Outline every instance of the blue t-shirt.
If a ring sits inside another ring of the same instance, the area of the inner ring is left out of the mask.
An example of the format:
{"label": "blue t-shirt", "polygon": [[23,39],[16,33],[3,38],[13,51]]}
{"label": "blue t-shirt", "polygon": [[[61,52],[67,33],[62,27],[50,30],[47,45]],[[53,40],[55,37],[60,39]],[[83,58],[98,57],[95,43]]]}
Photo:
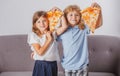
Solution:
{"label": "blue t-shirt", "polygon": [[62,65],[65,70],[78,70],[83,68],[86,67],[89,61],[88,58],[88,47],[87,40],[87,36],[90,32],[88,26],[86,26],[84,30],[80,30],[78,26],[73,26],[75,27],[69,27],[66,32],[59,36],[58,39],[59,40],[63,41],[62,42],[63,49],[63,53],[62,62],[61,60]]}

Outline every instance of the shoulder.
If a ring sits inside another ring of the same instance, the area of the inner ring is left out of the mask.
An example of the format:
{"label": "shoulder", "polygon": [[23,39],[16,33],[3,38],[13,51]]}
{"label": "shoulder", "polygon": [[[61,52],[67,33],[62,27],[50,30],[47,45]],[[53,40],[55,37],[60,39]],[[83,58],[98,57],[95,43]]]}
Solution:
{"label": "shoulder", "polygon": [[87,29],[89,28],[87,24],[84,24],[86,30]]}
{"label": "shoulder", "polygon": [[69,37],[70,36],[72,31],[71,28],[68,28],[65,32],[60,35],[59,37]]}
{"label": "shoulder", "polygon": [[34,32],[32,32],[28,34],[27,42],[30,44],[31,44],[35,42],[36,44],[38,42],[39,38]]}
{"label": "shoulder", "polygon": [[28,37],[31,38],[38,38],[37,34],[36,34],[33,32],[32,32],[28,34]]}
{"label": "shoulder", "polygon": [[88,25],[87,24],[83,25],[85,26],[84,31],[88,34],[90,34],[90,29]]}

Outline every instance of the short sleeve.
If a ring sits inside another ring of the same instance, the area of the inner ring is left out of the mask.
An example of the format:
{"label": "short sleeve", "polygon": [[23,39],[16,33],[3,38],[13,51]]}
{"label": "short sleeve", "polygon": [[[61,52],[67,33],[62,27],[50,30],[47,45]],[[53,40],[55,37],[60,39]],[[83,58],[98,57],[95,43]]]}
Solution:
{"label": "short sleeve", "polygon": [[86,34],[90,34],[90,29],[87,24],[86,26],[85,24],[85,28]]}
{"label": "short sleeve", "polygon": [[56,40],[59,41],[63,40],[61,38],[62,35],[61,35],[59,36],[58,36]]}
{"label": "short sleeve", "polygon": [[34,43],[38,43],[38,39],[36,35],[34,33],[30,33],[29,35],[28,33],[28,37],[27,41],[29,45],[33,44]]}

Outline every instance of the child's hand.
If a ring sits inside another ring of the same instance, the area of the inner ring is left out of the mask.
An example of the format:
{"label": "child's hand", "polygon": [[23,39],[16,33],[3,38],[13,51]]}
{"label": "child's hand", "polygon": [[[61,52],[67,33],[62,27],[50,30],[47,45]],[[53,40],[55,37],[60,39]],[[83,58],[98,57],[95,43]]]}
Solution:
{"label": "child's hand", "polygon": [[101,9],[100,5],[95,2],[91,4],[91,7],[95,7]]}
{"label": "child's hand", "polygon": [[33,59],[34,53],[33,51],[31,54],[31,59]]}
{"label": "child's hand", "polygon": [[51,42],[53,41],[52,33],[49,31],[46,33],[47,40]]}
{"label": "child's hand", "polygon": [[54,11],[52,12],[57,11],[63,12],[62,11],[62,10],[57,7],[53,7],[50,11]]}
{"label": "child's hand", "polygon": [[102,14],[101,7],[100,5],[96,3],[92,3],[91,7],[95,7],[100,9],[98,20],[96,24],[96,29],[101,26],[102,26],[103,22]]}

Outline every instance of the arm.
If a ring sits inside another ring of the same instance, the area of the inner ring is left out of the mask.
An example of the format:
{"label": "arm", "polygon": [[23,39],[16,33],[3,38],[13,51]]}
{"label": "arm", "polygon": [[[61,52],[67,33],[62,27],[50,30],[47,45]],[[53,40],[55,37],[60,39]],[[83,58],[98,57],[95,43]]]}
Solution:
{"label": "arm", "polygon": [[96,24],[96,29],[102,26],[103,22],[103,20],[102,13],[100,5],[96,3],[92,3],[91,7],[96,7],[100,9],[100,12],[97,23]]}
{"label": "arm", "polygon": [[56,31],[57,36],[61,35],[65,30],[66,32],[66,30],[68,27],[66,20],[64,16],[62,16],[61,19],[61,25]]}
{"label": "arm", "polygon": [[96,29],[102,26],[103,22],[102,13],[100,9],[100,14],[96,25]]}
{"label": "arm", "polygon": [[48,32],[46,36],[47,36],[45,44],[42,46],[41,47],[38,43],[32,44],[33,47],[39,55],[44,55],[44,54],[50,45],[53,40],[52,36],[50,32]]}
{"label": "arm", "polygon": [[[68,27],[66,20],[63,14],[61,17],[60,25],[61,24],[59,28],[57,28],[56,32],[57,36],[61,35]],[[58,11],[62,12],[59,8],[55,7],[54,7],[50,10],[53,11]]]}
{"label": "arm", "polygon": [[34,53],[33,51],[31,54],[31,59],[33,59]]}

